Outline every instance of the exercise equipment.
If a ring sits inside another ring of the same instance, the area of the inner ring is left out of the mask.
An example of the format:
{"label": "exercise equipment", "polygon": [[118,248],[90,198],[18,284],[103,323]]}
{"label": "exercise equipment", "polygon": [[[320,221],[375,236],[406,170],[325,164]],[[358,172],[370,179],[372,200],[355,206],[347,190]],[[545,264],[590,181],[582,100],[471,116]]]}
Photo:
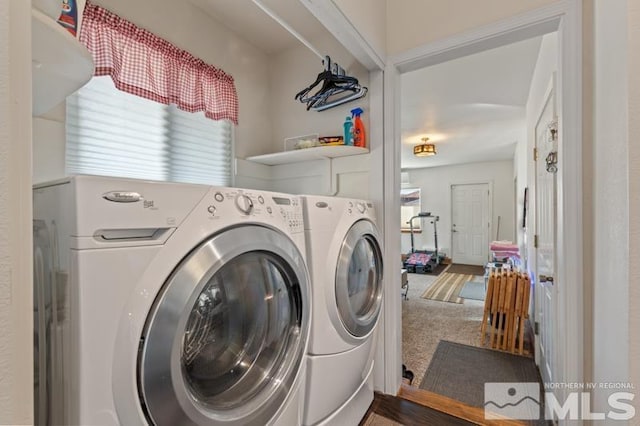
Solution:
{"label": "exercise equipment", "polygon": [[[432,272],[444,259],[444,255],[438,252],[438,246],[437,223],[439,220],[439,216],[435,216],[428,212],[420,212],[414,216],[407,222],[410,226],[411,246],[411,251],[404,262],[404,268],[413,273],[425,273]],[[416,250],[415,247],[413,220],[417,218],[421,220],[429,218],[434,219],[430,221],[434,226],[434,241],[435,249],[434,251],[424,250]]]}

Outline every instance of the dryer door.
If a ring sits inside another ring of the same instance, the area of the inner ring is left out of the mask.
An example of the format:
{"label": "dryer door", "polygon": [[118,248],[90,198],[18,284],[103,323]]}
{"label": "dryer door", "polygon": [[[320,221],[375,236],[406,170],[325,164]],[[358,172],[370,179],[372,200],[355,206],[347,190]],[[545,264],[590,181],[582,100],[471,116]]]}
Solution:
{"label": "dryer door", "polygon": [[347,331],[352,335],[359,338],[368,335],[375,326],[380,310],[382,299],[382,253],[379,243],[379,236],[375,227],[370,221],[362,220],[355,223],[348,232],[343,241],[338,260],[335,284],[336,301],[340,318]]}
{"label": "dryer door", "polygon": [[154,303],[140,343],[138,377],[139,391],[143,407],[150,423],[158,425],[217,424],[233,425],[266,424],[284,403],[301,367],[307,344],[309,326],[308,275],[302,256],[293,242],[281,233],[265,227],[251,225],[230,229],[212,237],[195,249],[177,266]]}

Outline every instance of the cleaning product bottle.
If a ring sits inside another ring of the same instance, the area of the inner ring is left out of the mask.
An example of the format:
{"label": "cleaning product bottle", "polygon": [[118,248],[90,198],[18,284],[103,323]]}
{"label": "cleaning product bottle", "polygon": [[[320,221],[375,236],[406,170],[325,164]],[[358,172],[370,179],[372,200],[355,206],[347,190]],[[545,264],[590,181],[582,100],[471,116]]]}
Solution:
{"label": "cleaning product bottle", "polygon": [[61,25],[75,37],[77,35],[78,25],[78,11],[76,3],[76,0],[62,0],[61,5],[61,13],[58,19],[58,23]]}
{"label": "cleaning product bottle", "polygon": [[351,117],[347,116],[345,119],[343,126],[344,128],[344,145],[353,145],[353,123]]}
{"label": "cleaning product bottle", "polygon": [[366,136],[364,124],[361,119],[362,109],[358,107],[350,111],[352,112],[353,118],[353,145],[359,147],[366,147]]}

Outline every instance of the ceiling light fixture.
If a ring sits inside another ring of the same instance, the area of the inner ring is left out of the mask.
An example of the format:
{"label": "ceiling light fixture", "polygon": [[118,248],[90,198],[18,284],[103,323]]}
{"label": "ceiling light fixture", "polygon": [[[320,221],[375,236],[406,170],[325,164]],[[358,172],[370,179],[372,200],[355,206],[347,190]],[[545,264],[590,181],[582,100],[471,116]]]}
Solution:
{"label": "ceiling light fixture", "polygon": [[429,139],[427,136],[421,139],[424,143],[414,146],[413,150],[413,154],[418,157],[432,156],[437,154],[437,152],[434,144],[426,143]]}

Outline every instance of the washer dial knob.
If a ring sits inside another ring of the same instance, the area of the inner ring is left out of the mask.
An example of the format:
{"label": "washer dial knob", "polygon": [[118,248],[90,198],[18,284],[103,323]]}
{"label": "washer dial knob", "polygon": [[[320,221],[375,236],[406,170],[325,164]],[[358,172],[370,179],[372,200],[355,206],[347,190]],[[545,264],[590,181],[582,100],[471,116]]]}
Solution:
{"label": "washer dial knob", "polygon": [[239,194],[236,196],[235,203],[237,208],[243,213],[247,215],[249,215],[252,211],[254,206],[253,202],[250,197],[244,194]]}
{"label": "washer dial knob", "polygon": [[217,191],[214,195],[214,199],[219,202],[222,202],[224,199],[224,197],[222,193],[218,192]]}
{"label": "washer dial knob", "polygon": [[360,213],[364,213],[366,209],[365,205],[362,202],[358,202],[356,205],[357,208]]}

